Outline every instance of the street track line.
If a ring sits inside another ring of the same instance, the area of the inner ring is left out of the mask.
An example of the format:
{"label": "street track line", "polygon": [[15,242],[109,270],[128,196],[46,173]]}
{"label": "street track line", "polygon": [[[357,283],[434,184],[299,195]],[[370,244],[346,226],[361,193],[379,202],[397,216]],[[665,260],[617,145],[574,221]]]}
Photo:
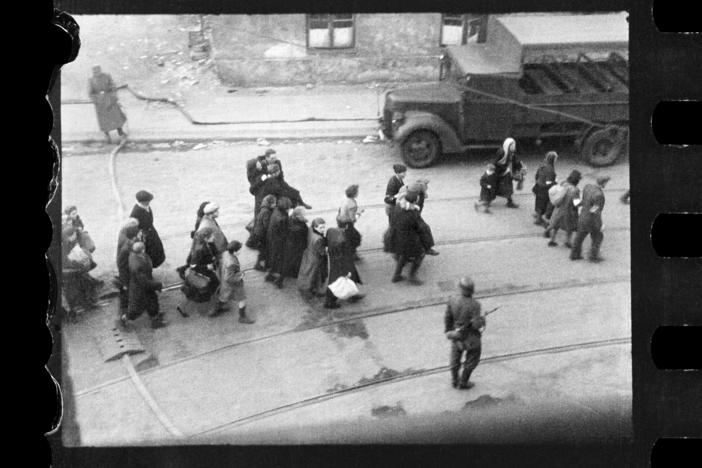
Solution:
{"label": "street track line", "polygon": [[[479,195],[466,195],[468,196],[437,198],[430,198],[431,202],[458,202],[475,200],[479,199]],[[312,210],[307,210],[306,214],[311,217],[314,217],[329,213],[336,214],[338,208],[328,208],[330,209]],[[236,221],[238,222],[224,224],[220,224],[220,227],[230,229],[243,227],[250,221]],[[166,239],[178,236],[179,237],[187,237],[190,231],[186,231],[161,236],[163,240]],[[385,205],[384,203],[376,203],[372,204],[366,204],[362,205],[363,208],[374,209],[384,209]],[[602,190],[606,193],[625,192],[627,189],[618,189],[612,188]],[[525,196],[532,195],[531,192],[523,192],[519,193],[515,192],[512,196]]]}
{"label": "street track line", "polygon": [[[207,430],[188,435],[187,438],[201,437],[237,427],[297,409],[322,403],[348,394],[361,392],[378,386],[397,383],[433,375],[448,371],[450,366],[441,366],[429,369],[420,370],[406,374],[389,377],[312,397],[292,403],[267,410],[213,427]],[[579,343],[505,354],[485,357],[480,360],[480,364],[488,364],[548,354],[554,354],[595,348],[628,344],[631,342],[631,337],[623,337],[610,339]]]}
{"label": "street track line", "polygon": [[[534,237],[538,238],[543,237],[543,233],[523,233],[519,234],[510,234],[491,236],[465,238],[440,241],[436,242],[435,246],[449,246],[472,243],[498,241],[518,239],[526,239]],[[363,254],[370,253],[384,252],[384,247],[373,247],[375,248],[359,249],[358,252]],[[606,232],[621,232],[630,230],[630,226],[620,226],[616,227],[609,227]],[[162,291],[170,291],[178,289],[183,283],[180,282],[167,285],[163,287]],[[243,268],[242,271],[246,272],[255,271],[252,264]]]}
{"label": "street track line", "polygon": [[136,388],[138,392],[161,423],[171,434],[177,437],[183,437],[183,433],[175,427],[153,398],[136,371],[128,354],[124,354],[121,361],[129,373],[129,377]]}
{"label": "street track line", "polygon": [[[291,328],[283,331],[246,340],[232,343],[175,360],[142,371],[142,375],[147,375],[193,360],[241,346],[257,343],[300,332],[314,330],[352,321],[370,318],[445,304],[449,295],[445,294],[440,296],[408,302],[394,307],[381,307],[354,314],[341,318],[334,318],[326,322],[315,325]],[[493,290],[475,295],[476,299],[482,299],[533,293],[538,292],[611,284],[630,281],[630,275],[621,275],[615,277],[575,283],[571,280],[547,285],[540,287],[526,287],[521,289],[511,288],[505,291]],[[127,380],[127,377],[119,377],[75,393],[76,398],[95,393],[105,388]]]}

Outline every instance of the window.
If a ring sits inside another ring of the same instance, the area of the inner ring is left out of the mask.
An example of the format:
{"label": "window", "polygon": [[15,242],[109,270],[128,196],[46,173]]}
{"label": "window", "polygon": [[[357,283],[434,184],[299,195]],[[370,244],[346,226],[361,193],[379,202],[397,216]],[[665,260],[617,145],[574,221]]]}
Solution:
{"label": "window", "polygon": [[354,18],[352,14],[314,14],[308,16],[308,48],[330,49],[339,48],[352,48],[354,45]]}
{"label": "window", "polygon": [[486,20],[486,16],[481,16],[462,14],[443,14],[442,18],[441,39],[440,43],[442,46],[447,45],[460,45],[475,42],[483,42],[481,31],[484,29],[484,24]]}

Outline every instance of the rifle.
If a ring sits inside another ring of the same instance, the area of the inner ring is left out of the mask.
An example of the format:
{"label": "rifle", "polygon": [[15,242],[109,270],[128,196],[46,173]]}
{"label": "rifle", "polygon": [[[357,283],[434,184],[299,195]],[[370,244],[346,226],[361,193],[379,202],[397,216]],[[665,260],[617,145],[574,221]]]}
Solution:
{"label": "rifle", "polygon": [[460,340],[460,337],[463,336],[464,331],[473,324],[474,320],[478,318],[483,319],[489,315],[501,308],[499,306],[473,319],[467,324],[460,328],[450,331],[446,333],[448,339],[453,340]]}

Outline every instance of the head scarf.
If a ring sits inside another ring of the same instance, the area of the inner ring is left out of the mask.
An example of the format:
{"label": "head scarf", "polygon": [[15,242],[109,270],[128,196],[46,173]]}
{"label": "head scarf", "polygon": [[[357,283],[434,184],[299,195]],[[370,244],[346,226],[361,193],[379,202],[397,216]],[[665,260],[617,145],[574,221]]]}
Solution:
{"label": "head scarf", "polygon": [[319,226],[319,225],[326,224],[325,220],[323,218],[319,217],[317,218],[316,218],[312,221],[311,226],[313,229]]}
{"label": "head scarf", "polygon": [[209,203],[204,207],[203,212],[205,215],[214,213],[215,211],[219,209],[219,206],[215,203]]}
{"label": "head scarf", "polygon": [[275,195],[271,194],[269,194],[264,197],[262,201],[262,207],[266,207],[272,209],[276,206],[276,202],[277,202]]}
{"label": "head scarf", "polygon": [[514,143],[516,149],[516,142],[513,138],[509,137],[505,139],[503,143],[502,148],[504,154],[502,158],[497,162],[500,164],[506,164],[509,154],[509,149],[513,142]]}
{"label": "head scarf", "polygon": [[552,166],[554,166],[558,155],[555,151],[550,151],[546,153],[544,161],[544,164]]}

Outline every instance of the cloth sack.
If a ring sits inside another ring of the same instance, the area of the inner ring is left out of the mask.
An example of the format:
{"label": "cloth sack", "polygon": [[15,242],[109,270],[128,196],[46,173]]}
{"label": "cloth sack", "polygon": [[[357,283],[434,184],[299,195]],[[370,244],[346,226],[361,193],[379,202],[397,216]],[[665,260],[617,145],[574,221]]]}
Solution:
{"label": "cloth sack", "polygon": [[190,268],[189,267],[185,274],[185,283],[190,287],[194,289],[200,293],[206,292],[209,286],[210,282],[210,278],[197,272]]}
{"label": "cloth sack", "polygon": [[557,206],[561,203],[567,191],[565,187],[561,185],[553,185],[548,191],[549,199],[552,205]]}
{"label": "cloth sack", "polygon": [[81,231],[78,235],[78,242],[81,247],[91,253],[93,253],[96,249],[95,243],[87,231]]}
{"label": "cloth sack", "polygon": [[73,248],[68,254],[67,258],[72,261],[80,264],[83,268],[88,269],[91,267],[92,261],[91,255],[84,249],[79,245],[81,244],[76,244]]}
{"label": "cloth sack", "polygon": [[332,283],[327,286],[333,294],[339,299],[347,299],[359,293],[356,283],[347,276],[343,277],[340,277]]}

